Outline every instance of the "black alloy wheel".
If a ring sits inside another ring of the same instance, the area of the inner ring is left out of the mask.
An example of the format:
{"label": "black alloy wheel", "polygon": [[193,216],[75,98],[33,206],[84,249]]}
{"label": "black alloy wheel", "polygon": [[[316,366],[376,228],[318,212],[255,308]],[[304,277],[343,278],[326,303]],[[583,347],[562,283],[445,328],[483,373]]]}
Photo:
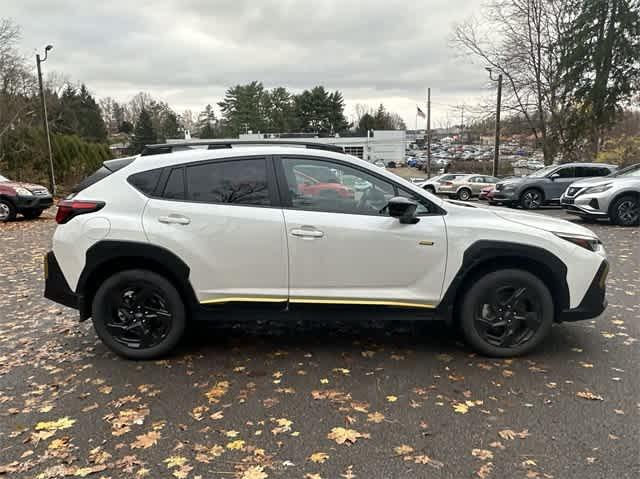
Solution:
{"label": "black alloy wheel", "polygon": [[538,209],[542,204],[543,198],[542,194],[539,190],[533,189],[529,189],[522,194],[520,203],[523,209]]}
{"label": "black alloy wheel", "polygon": [[539,278],[524,270],[510,269],[491,272],[477,279],[466,293],[460,313],[460,322],[466,339],[476,351],[488,356],[505,357],[521,355],[535,348],[548,334],[552,326],[554,314],[554,303],[548,288]]}
{"label": "black alloy wheel", "polygon": [[132,359],[152,359],[166,354],[178,343],[184,332],[186,324],[186,315],[183,302],[176,288],[163,277],[150,271],[140,270],[128,270],[117,273],[110,277],[100,286],[94,298],[92,312],[94,326],[99,337],[114,352],[124,357]]}

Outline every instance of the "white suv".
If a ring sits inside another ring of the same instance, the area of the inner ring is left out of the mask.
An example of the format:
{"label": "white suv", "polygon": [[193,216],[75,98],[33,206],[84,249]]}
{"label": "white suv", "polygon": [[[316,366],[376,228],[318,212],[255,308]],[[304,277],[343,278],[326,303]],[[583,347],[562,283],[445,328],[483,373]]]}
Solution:
{"label": "white suv", "polygon": [[81,321],[91,317],[98,335],[111,350],[127,358],[146,359],[166,354],[178,343],[190,319],[215,318],[230,310],[270,309],[284,313],[322,309],[330,312],[362,310],[380,313],[387,318],[442,318],[461,329],[470,346],[484,355],[513,356],[532,350],[546,336],[554,322],[593,318],[606,308],[604,283],[609,268],[601,242],[590,230],[562,220],[498,209],[488,209],[444,201],[387,171],[321,144],[210,142],[200,146],[192,143],[149,146],[141,156],[111,161],[77,187],[77,193],[59,203],[52,251],[46,255],[46,298],[79,309]]}

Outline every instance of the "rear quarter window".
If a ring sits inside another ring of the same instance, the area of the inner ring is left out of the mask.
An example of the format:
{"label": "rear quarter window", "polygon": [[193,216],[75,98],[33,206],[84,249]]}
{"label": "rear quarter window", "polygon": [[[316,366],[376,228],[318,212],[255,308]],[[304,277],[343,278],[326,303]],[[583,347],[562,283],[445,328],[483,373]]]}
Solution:
{"label": "rear quarter window", "polygon": [[163,169],[154,169],[156,170],[151,170],[134,174],[128,177],[128,181],[132,186],[147,196],[151,196],[155,190],[158,184],[162,170]]}

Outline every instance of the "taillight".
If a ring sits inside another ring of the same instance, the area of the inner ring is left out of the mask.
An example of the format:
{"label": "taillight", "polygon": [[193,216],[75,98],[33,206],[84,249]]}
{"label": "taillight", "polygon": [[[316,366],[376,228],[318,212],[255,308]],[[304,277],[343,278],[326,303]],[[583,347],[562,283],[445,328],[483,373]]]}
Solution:
{"label": "taillight", "polygon": [[55,220],[59,224],[64,224],[71,220],[74,217],[83,214],[92,213],[98,211],[104,207],[106,203],[98,201],[68,200],[62,200],[57,204],[58,208]]}

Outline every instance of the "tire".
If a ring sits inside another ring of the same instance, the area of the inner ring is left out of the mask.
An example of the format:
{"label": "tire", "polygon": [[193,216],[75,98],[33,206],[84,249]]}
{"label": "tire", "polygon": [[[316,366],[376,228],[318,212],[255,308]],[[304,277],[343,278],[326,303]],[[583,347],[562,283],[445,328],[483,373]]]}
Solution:
{"label": "tire", "polygon": [[[166,278],[147,270],[126,270],[115,274],[102,283],[96,292],[92,305],[92,315],[94,327],[98,336],[108,348],[118,355],[128,359],[145,360],[157,358],[167,354],[174,348],[182,337],[186,327],[186,313],[184,303],[176,288]],[[120,331],[133,323],[140,323],[144,315],[148,315],[146,325],[130,329],[130,331]],[[145,327],[149,330],[155,329],[155,335],[145,336]],[[136,345],[134,336],[147,337]]]}
{"label": "tire", "polygon": [[[475,351],[482,355],[496,357],[512,357],[527,353],[534,349],[550,332],[554,317],[554,303],[550,291],[538,277],[526,271],[517,269],[505,269],[489,273],[475,281],[465,294],[460,311],[459,321],[465,339]],[[515,298],[517,294],[521,294],[517,300],[511,302],[510,309],[508,300]],[[530,317],[529,322],[520,320],[525,317]]]}
{"label": "tire", "polygon": [[523,209],[527,210],[532,209],[537,209],[543,204],[544,197],[541,191],[536,188],[531,188],[524,191],[520,197],[520,205]]}
{"label": "tire", "polygon": [[15,207],[11,201],[3,199],[0,199],[0,223],[5,222],[12,221],[16,218],[17,212]]}
{"label": "tire", "polygon": [[43,211],[42,209],[33,209],[29,210],[25,210],[21,212],[23,216],[27,219],[34,219],[39,217],[42,215]]}
{"label": "tire", "polygon": [[610,217],[613,223],[620,226],[636,226],[640,225],[640,197],[630,195],[626,195],[619,198],[612,204],[610,212]]}
{"label": "tire", "polygon": [[459,190],[457,194],[457,198],[461,201],[467,201],[471,198],[472,194],[472,192],[467,188],[463,188]]}

